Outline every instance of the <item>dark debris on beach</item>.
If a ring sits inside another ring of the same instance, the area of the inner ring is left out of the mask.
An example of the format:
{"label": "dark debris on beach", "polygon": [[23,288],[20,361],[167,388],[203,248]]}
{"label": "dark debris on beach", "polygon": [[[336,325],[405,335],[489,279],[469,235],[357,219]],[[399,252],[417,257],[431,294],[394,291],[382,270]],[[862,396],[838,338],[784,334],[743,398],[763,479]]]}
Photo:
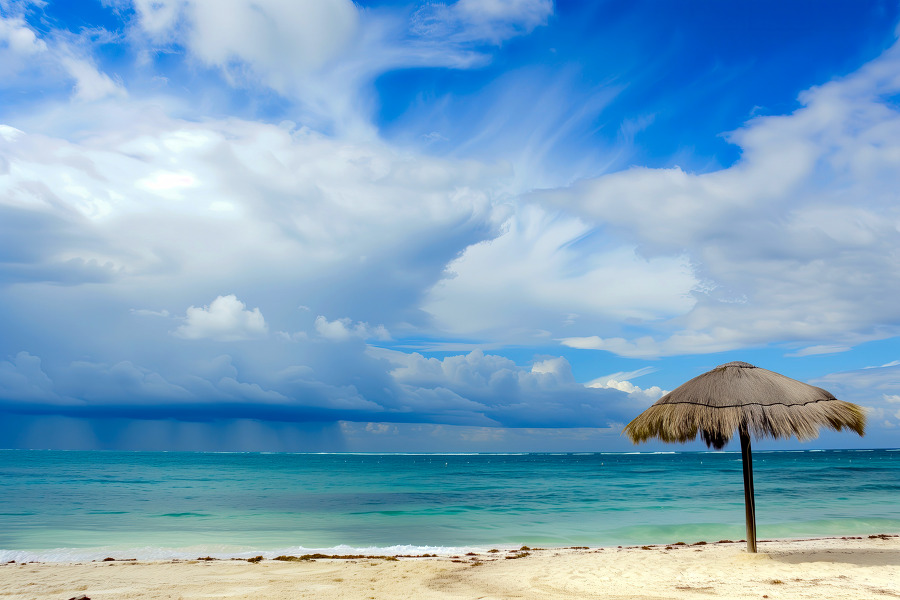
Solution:
{"label": "dark debris on beach", "polygon": [[311,561],[319,559],[350,560],[368,559],[392,561],[396,561],[402,558],[436,558],[438,554],[402,555],[358,555],[350,554],[344,555],[315,553],[297,556],[289,555],[281,555],[272,560],[293,562],[306,561]]}
{"label": "dark debris on beach", "polygon": [[[314,553],[296,556],[292,555],[280,555],[271,560],[290,562],[309,562],[317,560],[372,560],[395,561],[404,559],[441,558],[434,553],[398,555],[331,554]],[[533,548],[524,545],[517,549],[507,549],[504,556],[496,556],[504,551],[495,548],[485,551],[486,556],[482,557],[479,553],[469,552],[465,554],[467,561],[460,556],[447,557],[453,562],[464,562],[474,566],[482,564],[482,559],[495,560],[491,555],[505,559],[518,559],[530,556],[532,552],[542,551],[546,548]],[[650,550],[658,548],[665,551],[716,544],[730,544],[743,543],[747,540],[737,540],[723,539],[716,542],[699,541],[688,543],[682,541],[666,544],[634,546],[596,547],[592,552],[601,552],[605,550],[626,549],[635,549]],[[900,534],[880,533],[866,536],[848,536],[816,538],[802,538],[780,541],[805,541],[817,539],[863,540],[867,538],[873,540],[887,540],[900,537]],[[260,555],[250,558],[218,558],[210,556],[198,557],[194,560],[172,559],[172,563],[201,561],[205,562],[223,560],[244,561],[254,564],[262,562],[266,558]],[[93,562],[140,564],[137,558],[121,558],[107,557]],[[15,559],[0,563],[0,567],[10,565],[39,564],[39,560],[19,563]],[[592,551],[590,546],[571,546],[557,549],[558,550],[577,550]],[[772,542],[777,540],[761,540],[761,542]]]}

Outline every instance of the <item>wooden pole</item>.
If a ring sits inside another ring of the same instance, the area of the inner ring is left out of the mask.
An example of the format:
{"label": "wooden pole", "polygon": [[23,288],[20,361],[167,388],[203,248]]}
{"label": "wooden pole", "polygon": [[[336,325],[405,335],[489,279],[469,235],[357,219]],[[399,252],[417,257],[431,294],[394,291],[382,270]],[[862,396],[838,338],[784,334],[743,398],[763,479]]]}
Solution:
{"label": "wooden pole", "polygon": [[756,540],[756,531],[755,508],[752,466],[752,458],[750,438],[748,431],[742,426],[740,429],[740,440],[742,455],[745,502],[746,525],[747,535],[747,553],[757,553]]}

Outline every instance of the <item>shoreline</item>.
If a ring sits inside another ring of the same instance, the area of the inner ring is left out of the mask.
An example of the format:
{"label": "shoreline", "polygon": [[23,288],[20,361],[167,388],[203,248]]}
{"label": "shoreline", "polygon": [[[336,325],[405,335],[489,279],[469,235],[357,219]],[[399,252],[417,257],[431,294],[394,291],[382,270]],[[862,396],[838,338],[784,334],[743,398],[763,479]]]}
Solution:
{"label": "shoreline", "polygon": [[[311,560],[376,559],[458,558],[457,555],[472,554],[478,555],[519,551],[556,551],[579,550],[589,551],[651,549],[670,549],[697,547],[733,546],[745,548],[746,539],[721,539],[714,541],[699,540],[691,542],[681,540],[677,542],[599,546],[568,545],[564,546],[545,545],[531,547],[527,545],[512,544],[457,546],[422,546],[404,545],[356,547],[345,545],[326,548],[248,549],[231,552],[208,551],[209,546],[190,548],[162,547],[152,549],[148,547],[121,549],[104,547],[60,548],[41,550],[20,550],[0,549],[0,566],[8,564],[48,564],[71,565],[104,562],[138,563],[236,561],[278,560],[283,557],[285,561],[306,557]],[[831,540],[854,540],[900,538],[900,532],[841,536],[837,535],[791,537],[759,539],[758,544],[785,544],[797,542],[825,542]],[[89,554],[98,558],[40,558],[41,554],[71,552]],[[159,552],[161,556],[139,556],[148,551]]]}
{"label": "shoreline", "polygon": [[[633,545],[739,539],[745,535],[740,456],[717,453],[609,456],[604,454],[503,456],[465,455],[420,456],[244,455],[164,453],[28,452],[8,462],[7,500],[0,518],[0,560],[72,562],[108,557],[151,559],[219,557],[317,553],[393,554],[450,553],[460,549],[514,548],[524,544],[544,547]],[[900,472],[900,454],[870,449],[864,452],[771,453],[755,463],[759,537],[766,539],[842,536],[900,531],[900,506],[896,501],[896,482]]]}
{"label": "shoreline", "polygon": [[600,548],[526,548],[440,556],[414,557],[320,556],[282,560],[264,559],[252,562],[245,559],[193,560],[176,559],[155,561],[121,560],[67,563],[55,562],[8,563],[0,565],[0,596],[12,600],[45,598],[107,600],[116,598],[189,599],[210,598],[320,598],[419,599],[472,598],[499,599],[536,598],[552,600],[576,597],[645,600],[649,598],[809,598],[900,597],[900,536],[896,534],[760,541],[760,553],[753,555],[739,541]]}

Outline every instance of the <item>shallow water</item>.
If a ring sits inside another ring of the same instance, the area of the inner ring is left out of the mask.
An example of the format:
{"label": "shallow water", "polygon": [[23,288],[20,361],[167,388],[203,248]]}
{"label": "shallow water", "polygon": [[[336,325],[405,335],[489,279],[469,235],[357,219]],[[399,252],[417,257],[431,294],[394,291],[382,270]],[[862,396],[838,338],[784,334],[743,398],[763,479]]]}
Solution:
{"label": "shallow water", "polygon": [[[144,558],[296,554],[307,551],[360,549],[409,553],[527,545],[556,546],[601,546],[744,538],[744,513],[740,453],[556,454],[375,454],[145,453],[31,451],[0,451],[0,560],[68,560],[101,558],[110,555]],[[858,535],[900,531],[900,451],[757,452],[753,454],[759,538]]]}

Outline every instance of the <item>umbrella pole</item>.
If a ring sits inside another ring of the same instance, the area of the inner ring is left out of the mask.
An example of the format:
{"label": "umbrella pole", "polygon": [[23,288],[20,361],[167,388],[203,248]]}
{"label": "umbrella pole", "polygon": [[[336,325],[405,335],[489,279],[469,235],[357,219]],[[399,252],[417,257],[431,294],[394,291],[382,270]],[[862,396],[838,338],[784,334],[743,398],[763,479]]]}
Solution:
{"label": "umbrella pole", "polygon": [[747,553],[757,553],[756,540],[755,505],[754,494],[752,466],[752,458],[750,438],[749,434],[745,427],[740,427],[740,440],[742,455],[745,502],[746,527],[747,533]]}

